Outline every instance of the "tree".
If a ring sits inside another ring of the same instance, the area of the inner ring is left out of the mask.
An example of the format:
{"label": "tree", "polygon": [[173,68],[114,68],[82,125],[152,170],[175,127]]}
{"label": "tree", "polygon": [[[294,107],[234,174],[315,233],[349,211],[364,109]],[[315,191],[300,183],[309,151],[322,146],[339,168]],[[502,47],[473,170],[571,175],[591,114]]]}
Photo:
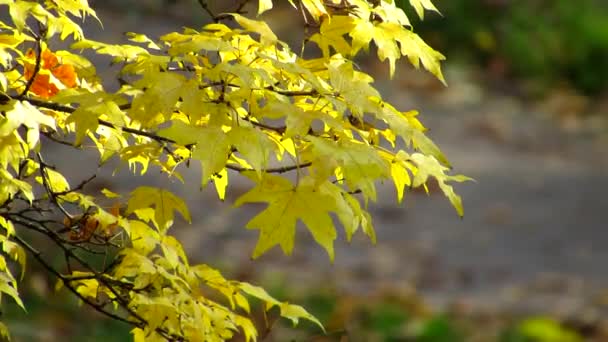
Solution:
{"label": "tree", "polygon": [[[45,161],[42,145],[65,144],[79,152],[84,141],[97,147],[100,165],[117,158],[137,176],[154,169],[181,180],[180,170],[200,163],[203,187],[212,183],[222,201],[232,176],[249,177],[253,186],[234,203],[236,207],[257,201],[268,205],[246,225],[259,231],[259,239],[253,251],[253,259],[277,245],[288,255],[293,249],[296,224],[299,220],[333,261],[336,230],[332,217],[341,224],[348,239],[360,229],[375,243],[373,223],[367,208],[369,200],[376,201],[376,181],[393,181],[400,202],[406,188],[424,186],[432,176],[461,216],[463,204],[449,183],[467,180],[463,175],[449,175],[449,162],[427,135],[415,111],[401,111],[383,100],[367,74],[359,70],[352,58],[374,43],[380,61],[388,60],[391,77],[398,59],[405,55],[416,68],[421,65],[443,82],[439,61],[445,58],[414,33],[406,14],[391,0],[311,0],[289,1],[297,15],[304,19],[308,35],[298,55],[262,21],[244,16],[245,0],[231,13],[215,14],[204,0],[198,2],[214,21],[204,27],[169,33],[155,40],[138,33],[128,33],[129,44],[110,44],[86,39],[76,20],[97,16],[86,0],[0,0],[3,13],[8,8],[9,22],[0,22],[0,241],[4,253],[0,257],[0,292],[23,306],[10,260],[18,264],[23,277],[28,254],[58,279],[58,287],[65,287],[84,303],[107,316],[131,325],[134,341],[221,341],[240,333],[248,341],[256,339],[257,331],[249,316],[251,297],[261,300],[267,309],[278,306],[281,315],[296,323],[302,318],[321,324],[302,307],[278,301],[259,286],[224,278],[219,271],[206,264],[191,265],[179,241],[168,233],[177,213],[189,222],[190,216],[184,201],[164,189],[143,186],[121,195],[106,189],[95,195],[84,191],[91,179],[66,179],[61,173],[70,165],[51,165]],[[93,64],[81,54],[86,49],[108,56],[121,67],[118,77],[121,87],[116,91],[107,91]],[[437,11],[429,0],[409,0],[422,19],[425,10]],[[256,1],[258,15],[273,9],[272,0]],[[72,42],[70,50],[58,50],[56,37]],[[50,261],[55,253],[66,255],[62,266]],[[104,265],[93,264],[90,259],[101,253]],[[314,58],[304,58],[304,49],[318,52]],[[224,296],[222,300],[208,293],[212,290]],[[43,236],[48,247],[37,245]],[[2,334],[9,335],[5,326],[1,325]]]}

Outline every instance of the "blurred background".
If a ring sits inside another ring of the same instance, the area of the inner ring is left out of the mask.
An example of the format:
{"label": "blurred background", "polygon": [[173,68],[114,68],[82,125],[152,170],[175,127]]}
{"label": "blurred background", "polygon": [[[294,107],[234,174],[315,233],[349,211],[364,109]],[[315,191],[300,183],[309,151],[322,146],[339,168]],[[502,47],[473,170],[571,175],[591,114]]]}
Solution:
{"label": "blurred background", "polygon": [[[418,109],[430,135],[449,157],[457,172],[473,177],[477,182],[457,186],[465,204],[465,217],[460,220],[445,198],[431,186],[431,193],[407,192],[404,204],[398,206],[393,188],[382,184],[379,202],[371,205],[379,242],[374,246],[361,235],[348,244],[342,235],[336,242],[336,261],[331,265],[322,249],[301,229],[293,256],[285,257],[277,249],[255,261],[249,260],[258,234],[243,228],[259,207],[232,209],[229,203],[247,190],[248,182],[233,175],[226,204],[218,201],[212,188],[202,190],[167,181],[163,176],[150,174],[137,183],[167,187],[188,199],[193,218],[193,225],[177,224],[172,232],[182,238],[194,262],[204,262],[221,268],[227,277],[256,282],[281,299],[302,304],[325,323],[327,335],[305,322],[300,329],[293,329],[279,320],[263,341],[494,341],[509,342],[608,341],[608,175],[608,2],[601,0],[435,0],[443,15],[427,12],[424,22],[417,20],[407,0],[401,0],[418,33],[431,45],[449,57],[443,67],[449,87],[445,87],[428,74],[401,61],[394,79],[388,80],[388,65],[377,61],[374,51],[358,60],[362,69],[372,74],[385,98],[403,110]],[[27,297],[28,314],[9,305],[2,318],[10,326],[16,341],[129,341],[128,327],[80,309],[69,296],[51,296],[55,282],[39,270],[20,287]],[[187,26],[200,27],[209,20],[195,0],[91,0],[105,28],[91,20],[84,26],[89,38],[114,42],[125,41],[124,31],[144,32],[152,37]],[[85,161],[68,148],[52,146],[56,165],[79,165],[67,171],[75,183],[97,172],[97,156],[92,150]],[[265,17],[281,39],[298,44],[301,35],[294,23],[298,16],[287,4]],[[133,179],[125,172],[112,176],[113,165],[102,170],[95,186],[125,193],[134,189]],[[94,59],[111,86],[115,71],[106,59]],[[198,184],[200,169],[185,170],[187,183]],[[231,1],[215,1],[219,11]]]}

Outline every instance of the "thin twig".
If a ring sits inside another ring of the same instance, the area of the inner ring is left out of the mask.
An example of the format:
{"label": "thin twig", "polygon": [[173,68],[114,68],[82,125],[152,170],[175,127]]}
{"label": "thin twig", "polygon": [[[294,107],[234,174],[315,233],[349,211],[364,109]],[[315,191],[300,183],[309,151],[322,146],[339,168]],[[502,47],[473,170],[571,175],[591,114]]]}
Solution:
{"label": "thin twig", "polygon": [[96,178],[97,174],[94,174],[88,178],[84,180],[75,187],[64,191],[58,192],[54,192],[55,197],[56,196],[61,196],[66,195],[73,192],[82,190],[86,185]]}
{"label": "thin twig", "polygon": [[47,166],[44,162],[40,153],[38,151],[37,156],[43,185],[52,203],[59,208],[59,210],[63,213],[65,217],[71,220],[73,217],[59,202],[49,183],[47,171],[46,170]]}
{"label": "thin twig", "polygon": [[241,0],[239,4],[235,10],[234,12],[237,13],[242,14],[246,13],[243,9],[246,4],[249,3],[249,0]]}
{"label": "thin twig", "polygon": [[[170,143],[175,143],[174,140],[159,136],[153,133],[141,130],[131,128],[127,127],[123,127],[115,125],[105,120],[99,119],[97,120],[100,125],[112,128],[136,135],[141,136],[147,137],[156,141]],[[21,100],[26,101],[37,107],[58,111],[66,113],[73,113],[77,110],[75,108],[55,103],[29,98],[22,98]],[[119,108],[123,110],[129,108],[131,104],[127,105],[119,106]]]}
{"label": "thin twig", "polygon": [[202,8],[211,18],[214,22],[218,22],[219,21],[216,16],[211,9],[210,9],[206,0],[198,0],[198,2]]}
{"label": "thin twig", "polygon": [[107,121],[98,118],[98,122],[100,125],[112,128],[136,135],[143,136],[159,142],[172,143],[176,143],[174,140],[157,135],[146,131],[135,129],[127,127],[123,127],[115,125]]}
{"label": "thin twig", "polygon": [[32,256],[48,271],[62,281],[67,288],[82,301],[97,311],[106,316],[115,320],[123,322],[134,326],[141,327],[145,324],[131,321],[106,310],[101,306],[79,293],[69,282],[65,281],[64,276],[53,267],[42,257],[42,253],[36,249],[19,236],[17,234],[13,236],[17,243],[29,251]]}
{"label": "thin twig", "polygon": [[52,141],[56,143],[72,147],[74,147],[74,144],[71,142],[59,139],[54,136],[53,135],[52,133],[48,132],[41,131],[41,135],[42,134],[47,138]]}
{"label": "thin twig", "polygon": [[[305,163],[298,165],[293,165],[281,167],[273,168],[263,169],[260,171],[267,173],[283,173],[295,170],[302,168],[310,167],[312,164],[312,162],[307,162],[309,163]],[[226,165],[226,169],[227,168],[231,170],[239,172],[256,171],[255,169],[251,168],[246,168],[238,166],[232,165]]]}
{"label": "thin twig", "polygon": [[38,35],[36,38],[36,57],[34,69],[32,74],[29,80],[28,80],[24,89],[18,97],[19,98],[23,98],[28,92],[32,86],[40,70],[41,66],[41,59],[42,52],[41,43],[41,39]]}
{"label": "thin twig", "polygon": [[[74,254],[70,249],[63,245],[63,240],[53,231],[42,226],[37,226],[37,222],[26,217],[9,214],[11,221],[21,226],[28,228],[45,235],[51,239],[67,256],[67,258],[76,260],[79,264],[90,272],[96,275],[99,282],[115,295],[119,302],[120,306],[128,312],[133,317],[140,321],[138,322],[132,321],[107,311],[103,307],[80,294],[69,282],[67,278],[45,261],[41,253],[31,246],[24,240],[18,237],[18,243],[28,250],[42,266],[54,275],[63,281],[64,285],[80,299],[87,304],[108,317],[124,322],[143,329],[149,323],[130,308],[128,303],[116,290],[112,285],[103,278],[102,274],[81,258]],[[170,333],[165,329],[158,327],[154,330],[169,341],[186,341],[183,337]]]}
{"label": "thin twig", "polygon": [[268,125],[255,121],[251,120],[247,118],[241,118],[244,120],[249,122],[254,126],[268,130],[276,132],[280,134],[283,134],[286,130],[286,126],[279,126],[277,127]]}

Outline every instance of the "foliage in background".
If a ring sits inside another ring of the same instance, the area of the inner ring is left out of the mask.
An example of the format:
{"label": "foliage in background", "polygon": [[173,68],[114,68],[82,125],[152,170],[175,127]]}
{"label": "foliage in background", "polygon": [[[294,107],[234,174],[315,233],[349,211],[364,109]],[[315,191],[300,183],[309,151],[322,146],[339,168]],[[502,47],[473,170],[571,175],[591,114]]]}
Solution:
{"label": "foliage in background", "polygon": [[[277,313],[268,312],[264,315],[260,311],[253,313],[259,321],[267,320],[273,327],[263,339],[268,342],[301,341],[332,342],[347,338],[351,341],[380,342],[396,341],[428,342],[464,342],[468,341],[521,342],[565,342],[604,341],[608,335],[595,327],[584,327],[579,330],[573,328],[573,323],[566,324],[558,319],[547,316],[522,317],[512,314],[467,314],[457,310],[449,310],[445,312],[436,312],[430,309],[417,293],[399,293],[392,291],[381,291],[357,297],[316,284],[305,284],[306,288],[295,288],[283,279],[265,280],[270,291],[278,296],[296,300],[312,311],[328,331],[321,335],[317,326],[312,323],[303,325],[296,332],[287,322],[277,321]],[[56,296],[48,297],[43,294],[23,293],[28,299],[27,320],[15,318],[24,315],[16,305],[5,305],[3,315],[18,341],[58,340],[81,341],[129,341],[128,327],[110,319],[104,319],[89,310],[83,310],[64,292]],[[77,315],[85,324],[74,324],[73,318]]]}
{"label": "foliage in background", "polygon": [[294,285],[275,278],[272,289],[272,293],[282,293],[282,296],[295,299],[314,312],[326,328],[327,333],[321,336],[313,325],[306,323],[296,333],[282,322],[276,322],[273,330],[266,338],[267,342],[301,341],[332,342],[336,341],[395,342],[466,342],[473,341],[496,342],[564,342],[605,341],[608,334],[599,327],[602,323],[598,321],[594,328],[588,328],[589,321],[581,317],[574,316],[569,319],[560,318],[556,316],[529,316],[522,313],[476,310],[469,311],[465,305],[451,305],[441,311],[434,310],[424,299],[421,294],[411,290],[395,289],[381,289],[369,292],[364,295],[349,295],[338,289],[318,284]]}
{"label": "foliage in background", "polygon": [[[11,18],[0,24],[0,240],[4,254],[0,256],[0,293],[23,305],[10,259],[18,263],[21,277],[26,274],[26,253],[58,279],[56,289],[65,288],[90,307],[108,317],[130,325],[134,341],[221,341],[240,335],[249,342],[269,328],[253,324],[249,297],[261,301],[266,311],[273,309],[296,324],[303,318],[322,327],[318,320],[301,307],[274,299],[262,287],[224,278],[219,271],[206,264],[191,264],[179,241],[168,232],[179,216],[190,222],[190,213],[183,200],[164,189],[142,186],[122,195],[107,189],[92,194],[84,191],[96,175],[83,179],[66,179],[62,172],[73,165],[52,165],[46,161],[47,145],[58,144],[71,146],[77,154],[87,143],[99,151],[100,168],[113,158],[137,177],[154,169],[183,182],[180,171],[195,164],[201,167],[201,187],[213,183],[220,200],[224,200],[230,177],[243,175],[253,184],[250,190],[235,201],[235,207],[259,201],[268,204],[246,226],[261,232],[252,256],[256,258],[278,244],[287,255],[294,249],[296,225],[300,220],[333,261],[337,222],[341,223],[349,240],[360,229],[375,243],[374,227],[366,206],[377,198],[376,183],[383,180],[394,183],[399,202],[409,187],[425,187],[432,176],[461,216],[463,204],[450,183],[466,181],[467,177],[449,175],[450,163],[428,136],[415,111],[403,111],[384,101],[372,84],[373,78],[356,68],[351,58],[375,43],[379,59],[387,62],[392,76],[399,58],[406,56],[415,67],[422,66],[443,81],[440,64],[444,58],[412,31],[409,17],[391,1],[327,1],[313,0],[291,1],[294,15],[302,15],[312,35],[306,41],[319,47],[320,55],[306,59],[293,52],[264,22],[243,16],[244,0],[229,14],[216,14],[205,0],[198,4],[214,21],[200,28],[168,33],[156,40],[137,33],[127,33],[130,43],[117,45],[88,40],[76,20],[98,18],[86,0],[0,0],[0,6]],[[120,90],[107,91],[93,64],[81,54],[87,48],[119,65]],[[411,0],[418,16],[435,7],[428,0]],[[272,0],[258,0],[258,15],[273,8]],[[55,49],[57,38],[72,42],[70,50]],[[0,333],[8,335],[6,327],[0,324]],[[40,245],[40,237],[54,246]]]}
{"label": "foliage in background", "polygon": [[[541,92],[555,86],[561,82],[565,82],[587,94],[594,95],[608,89],[608,13],[608,3],[602,0],[585,0],[573,1],[551,0],[515,1],[491,0],[450,0],[439,3],[444,17],[436,15],[430,16],[423,22],[416,24],[416,31],[431,41],[433,46],[450,53],[452,57],[460,55],[473,60],[473,64],[481,64],[500,73],[506,72],[506,76],[514,76],[530,84],[529,91]],[[408,10],[407,0],[399,0],[400,7]]]}

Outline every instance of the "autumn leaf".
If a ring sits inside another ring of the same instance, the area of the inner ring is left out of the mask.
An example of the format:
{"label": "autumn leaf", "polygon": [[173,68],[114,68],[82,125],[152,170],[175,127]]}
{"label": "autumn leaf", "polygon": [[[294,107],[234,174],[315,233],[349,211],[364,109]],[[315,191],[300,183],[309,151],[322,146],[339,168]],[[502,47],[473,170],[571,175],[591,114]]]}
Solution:
{"label": "autumn leaf", "polygon": [[154,223],[161,232],[165,232],[173,223],[174,219],[174,211],[179,212],[184,219],[191,222],[190,214],[184,201],[170,192],[163,190],[145,186],[141,186],[132,192],[129,200],[127,204],[126,215],[133,213],[139,214],[141,210],[149,209],[154,206],[153,216],[145,217]]}
{"label": "autumn leaf", "polygon": [[272,0],[259,0],[258,5],[258,13],[256,14],[260,15],[265,12],[273,8],[273,4]]}
{"label": "autumn leaf", "polygon": [[259,286],[255,286],[245,282],[240,282],[238,286],[242,291],[251,296],[266,302],[266,309],[269,310],[275,306],[279,307],[281,316],[290,319],[295,326],[300,319],[306,319],[314,323],[325,331],[325,329],[320,321],[300,306],[287,303],[281,302],[274,298],[265,290]]}
{"label": "autumn leaf", "polygon": [[[86,0],[0,0],[0,12],[11,18],[0,22],[0,205],[0,295],[11,297],[22,306],[11,264],[16,261],[24,271],[26,255],[50,261],[48,271],[62,277],[59,283],[109,315],[138,326],[132,331],[135,342],[244,340],[250,342],[264,337],[251,319],[256,311],[249,297],[261,300],[266,309],[277,308],[281,316],[296,324],[304,318],[322,327],[319,321],[302,307],[277,300],[260,287],[228,279],[208,264],[192,265],[185,251],[192,248],[194,240],[183,246],[179,234],[170,235],[168,230],[176,221],[176,211],[188,222],[191,218],[184,200],[165,189],[139,185],[125,198],[96,184],[66,176],[82,173],[84,159],[67,164],[49,154],[56,143],[80,157],[86,148],[98,151],[97,167],[100,174],[133,175],[133,184],[164,179],[177,180],[193,190],[200,190],[211,181],[220,200],[233,200],[227,194],[228,184],[244,176],[254,184],[243,190],[244,182],[233,188],[243,193],[233,204],[262,203],[246,226],[260,233],[252,256],[256,258],[277,245],[288,255],[296,245],[296,229],[305,229],[333,262],[339,225],[347,242],[360,230],[375,244],[376,236],[368,206],[380,194],[375,190],[381,181],[393,183],[400,203],[409,187],[426,187],[432,177],[461,216],[463,200],[455,193],[453,183],[469,180],[464,176],[450,174],[452,168],[438,146],[429,138],[415,111],[398,109],[383,99],[364,63],[359,65],[354,56],[375,44],[378,59],[388,61],[390,75],[394,75],[398,60],[406,56],[415,67],[424,67],[442,81],[441,61],[445,58],[417,36],[406,13],[391,0],[289,0],[294,16],[283,18],[286,25],[304,20],[313,32],[303,32],[302,51],[296,52],[272,30],[264,15],[279,3],[272,0],[252,0],[251,7],[225,14],[216,13],[216,21],[201,28],[185,28],[155,38],[139,33],[127,33],[124,45],[86,39],[79,20],[96,16]],[[102,79],[95,66],[99,56],[114,64],[120,86],[107,90],[116,79]],[[61,256],[20,232],[24,228],[39,231],[38,237],[47,236]],[[408,0],[418,15],[437,10],[429,0]],[[202,170],[201,183],[189,184],[189,167]],[[56,43],[71,36],[74,41],[67,50],[55,50]],[[212,215],[213,207],[204,203],[196,209],[203,215]],[[155,172],[167,177],[140,177]],[[0,335],[6,335],[6,328],[0,321]],[[96,58],[89,61],[83,50]]]}
{"label": "autumn leaf", "polygon": [[[54,53],[47,49],[43,49],[40,58],[40,67],[29,90],[33,93],[43,98],[49,98],[57,94],[60,89],[77,87],[77,78],[75,70],[73,66],[68,64],[62,64]],[[31,49],[26,52],[24,63],[24,77],[28,82],[34,75],[36,64],[36,52]]]}
{"label": "autumn leaf", "polygon": [[304,223],[315,239],[328,253],[330,260],[334,259],[333,241],[338,237],[329,212],[335,209],[333,199],[328,195],[317,191],[313,185],[302,183],[296,186],[287,179],[278,176],[266,175],[262,181],[254,188],[242,196],[235,202],[235,206],[239,206],[245,203],[256,202],[267,202],[269,206],[255,217],[247,224],[247,228],[261,230],[258,242],[253,253],[253,258],[257,258],[275,245],[280,245],[284,253],[288,255],[293,251],[296,224],[299,219]]}
{"label": "autumn leaf", "polygon": [[412,182],[412,186],[417,187],[425,184],[430,175],[435,178],[440,188],[456,210],[459,216],[463,217],[464,213],[463,206],[461,197],[455,193],[453,186],[448,184],[449,181],[458,182],[472,181],[474,179],[461,175],[449,175],[445,173],[450,170],[441,164],[434,156],[428,156],[418,153],[414,153],[411,157],[412,161],[417,164],[418,170]]}
{"label": "autumn leaf", "polygon": [[411,5],[415,10],[418,16],[422,19],[424,18],[424,13],[425,9],[439,13],[439,11],[430,0],[409,0],[409,1]]}

